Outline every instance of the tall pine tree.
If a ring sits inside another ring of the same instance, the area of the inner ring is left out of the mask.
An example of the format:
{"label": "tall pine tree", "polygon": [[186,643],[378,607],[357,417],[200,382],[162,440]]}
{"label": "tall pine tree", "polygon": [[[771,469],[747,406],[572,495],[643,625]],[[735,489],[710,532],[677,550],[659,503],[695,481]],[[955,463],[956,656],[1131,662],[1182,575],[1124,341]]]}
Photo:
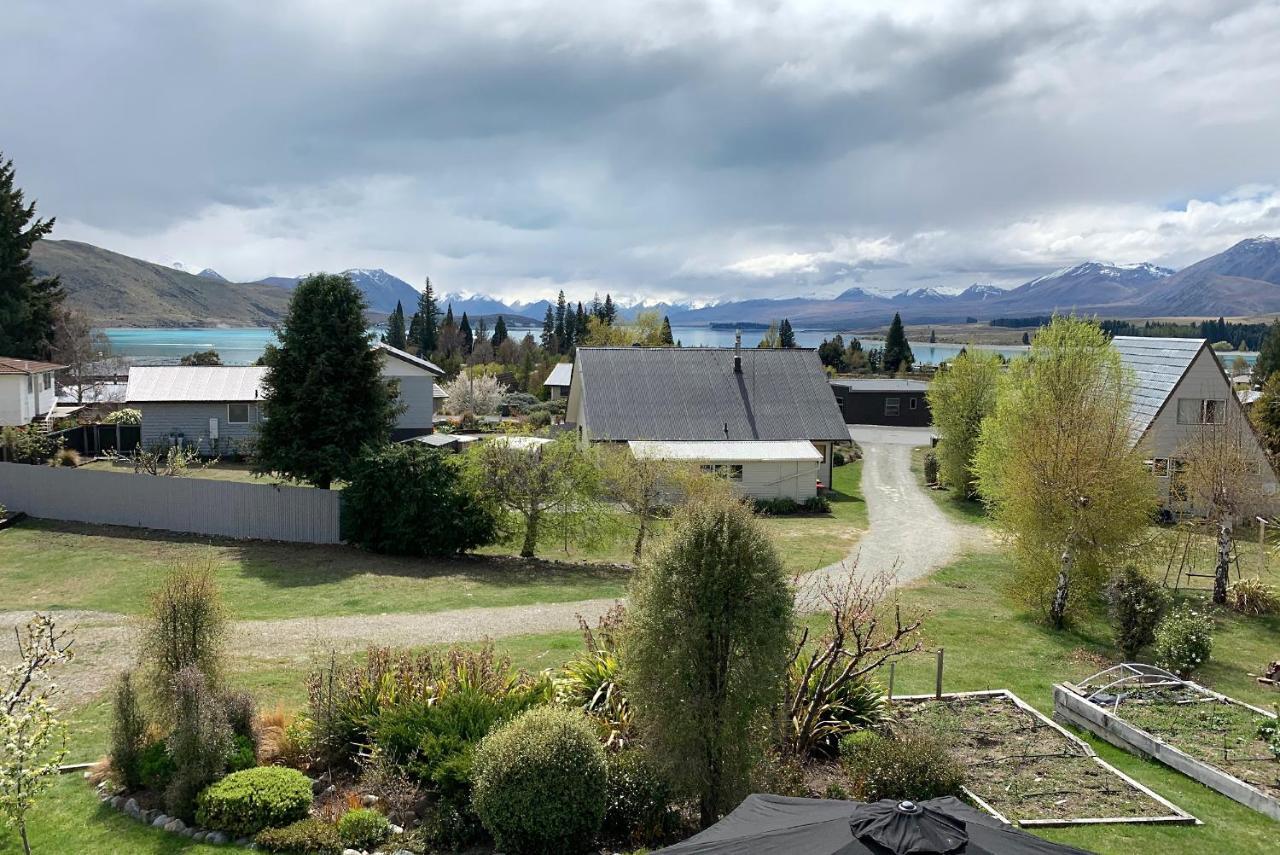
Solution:
{"label": "tall pine tree", "polygon": [[424,287],[419,297],[417,312],[419,319],[416,338],[414,342],[422,356],[427,357],[436,351],[438,346],[438,305],[433,290],[430,278],[426,277]]}
{"label": "tall pine tree", "polygon": [[585,341],[589,329],[588,316],[582,303],[578,301],[575,318],[575,329],[574,340],[576,344],[580,346]]}
{"label": "tall pine tree", "polygon": [[383,341],[391,346],[401,350],[405,349],[407,342],[404,311],[401,303],[397,300],[397,305],[388,318],[387,331],[383,337]]}
{"label": "tall pine tree", "polygon": [[558,296],[555,311],[554,320],[555,318],[554,332],[560,353],[565,353],[568,349],[567,345],[566,314],[567,312],[565,295],[562,289]]}
{"label": "tall pine tree", "polygon": [[901,370],[910,371],[914,362],[914,356],[907,340],[902,322],[899,313],[895,313],[885,340],[883,356],[883,370],[889,373],[896,373]]}
{"label": "tall pine tree", "polygon": [[496,321],[491,342],[495,349],[509,338],[508,331],[503,316],[499,315]]}
{"label": "tall pine tree", "polygon": [[458,326],[460,334],[462,335],[463,346],[466,353],[470,353],[474,344],[474,335],[468,319],[467,313],[464,311]]}
{"label": "tall pine tree", "polygon": [[796,348],[796,339],[791,325],[788,318],[784,318],[781,323],[779,329],[779,347],[784,348]]}
{"label": "tall pine tree", "polygon": [[611,298],[611,295],[607,293],[605,299],[602,311],[603,319],[607,325],[613,326],[617,317],[617,310]]}
{"label": "tall pine tree", "polygon": [[260,422],[254,472],[279,475],[327,489],[336,480],[348,480],[359,448],[388,442],[398,412],[394,392],[381,375],[381,359],[365,326],[366,303],[359,289],[344,275],[316,274],[305,278],[292,293],[287,314],[279,329],[279,346],[269,346],[264,354],[263,407],[264,421]]}
{"label": "tall pine tree", "polygon": [[36,242],[52,231],[55,220],[35,220],[35,203],[26,204],[22,190],[15,186],[15,172],[12,161],[0,159],[0,356],[44,360],[51,359],[56,316],[64,295],[57,277],[39,278],[35,276],[30,259],[30,251]]}
{"label": "tall pine tree", "polygon": [[552,307],[548,304],[544,320],[541,338],[541,345],[543,350],[550,353],[557,348],[555,337],[555,326]]}
{"label": "tall pine tree", "polygon": [[661,335],[662,337],[662,345],[667,346],[672,346],[675,344],[671,326],[668,316],[664,316]]}

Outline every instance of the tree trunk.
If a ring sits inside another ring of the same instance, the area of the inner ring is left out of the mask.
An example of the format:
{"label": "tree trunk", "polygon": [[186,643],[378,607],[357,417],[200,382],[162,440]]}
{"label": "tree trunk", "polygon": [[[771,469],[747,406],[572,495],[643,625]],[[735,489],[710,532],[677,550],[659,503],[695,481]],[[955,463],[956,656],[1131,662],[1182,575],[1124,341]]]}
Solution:
{"label": "tree trunk", "polygon": [[1217,558],[1215,572],[1213,595],[1212,599],[1215,604],[1224,605],[1227,599],[1227,590],[1229,583],[1231,535],[1231,527],[1224,521],[1219,521],[1218,526],[1217,549]]}
{"label": "tree trunk", "polygon": [[20,837],[25,855],[31,855],[31,850],[28,839],[25,818],[18,821]]}
{"label": "tree trunk", "polygon": [[647,520],[647,515],[642,513],[640,517],[637,535],[634,546],[633,560],[637,562],[641,559],[644,539],[646,534]]}
{"label": "tree trunk", "polygon": [[1063,629],[1069,591],[1070,575],[1073,563],[1073,555],[1070,547],[1066,547],[1061,556],[1057,584],[1049,612],[1049,616],[1052,626],[1056,629]]}
{"label": "tree trunk", "polygon": [[536,513],[530,513],[526,515],[526,529],[524,538],[520,553],[521,557],[530,558],[534,557],[538,536],[538,531],[539,515]]}

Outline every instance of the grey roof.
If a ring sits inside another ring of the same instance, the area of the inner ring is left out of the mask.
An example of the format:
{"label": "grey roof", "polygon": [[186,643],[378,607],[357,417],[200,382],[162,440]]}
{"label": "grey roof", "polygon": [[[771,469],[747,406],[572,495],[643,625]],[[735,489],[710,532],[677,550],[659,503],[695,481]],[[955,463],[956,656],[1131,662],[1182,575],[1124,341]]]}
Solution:
{"label": "grey roof", "polygon": [[402,361],[430,372],[437,376],[443,376],[445,372],[440,367],[429,361],[392,346],[384,342],[379,341],[374,344],[375,348],[384,351],[389,355]]}
{"label": "grey roof", "polygon": [[1117,336],[1112,342],[1120,354],[1122,362],[1133,374],[1135,384],[1131,406],[1131,415],[1135,437],[1140,437],[1146,432],[1202,348],[1207,346],[1205,339],[1137,337]]}
{"label": "grey roof", "polygon": [[544,382],[543,386],[568,386],[571,384],[573,363],[557,363],[552,370]]}
{"label": "grey roof", "polygon": [[885,378],[881,379],[834,379],[830,381],[831,385],[844,387],[855,392],[926,392],[929,387],[928,382],[919,380]]}
{"label": "grey roof", "polygon": [[267,368],[255,366],[135,366],[130,369],[125,400],[129,403],[168,402],[227,402],[253,401],[262,397],[261,383]]}
{"label": "grey roof", "polygon": [[581,417],[594,439],[611,440],[846,440],[850,436],[815,350],[809,349],[742,349],[742,373],[734,373],[734,348],[578,348],[573,381],[582,397]]}

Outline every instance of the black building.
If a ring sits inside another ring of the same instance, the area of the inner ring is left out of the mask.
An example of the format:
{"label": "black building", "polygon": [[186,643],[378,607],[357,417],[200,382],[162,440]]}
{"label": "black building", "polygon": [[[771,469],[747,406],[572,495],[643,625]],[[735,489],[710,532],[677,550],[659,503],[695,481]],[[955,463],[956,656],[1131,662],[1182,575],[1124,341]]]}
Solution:
{"label": "black building", "polygon": [[917,380],[893,379],[837,379],[829,381],[846,423],[911,427],[926,427],[931,425],[931,417],[926,398],[928,383]]}

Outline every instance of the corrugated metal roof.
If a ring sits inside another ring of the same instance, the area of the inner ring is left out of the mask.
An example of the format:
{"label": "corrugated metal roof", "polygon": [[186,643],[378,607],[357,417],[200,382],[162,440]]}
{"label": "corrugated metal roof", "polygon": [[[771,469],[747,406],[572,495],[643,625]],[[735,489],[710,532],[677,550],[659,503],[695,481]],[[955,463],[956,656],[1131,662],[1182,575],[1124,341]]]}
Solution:
{"label": "corrugated metal roof", "polygon": [[430,372],[438,376],[443,376],[445,371],[428,360],[424,359],[392,346],[384,342],[379,341],[374,344],[375,348],[385,352],[389,355],[402,361]]}
{"label": "corrugated metal roof", "polygon": [[845,440],[850,436],[814,349],[742,349],[742,373],[734,373],[734,348],[588,348],[578,348],[574,375],[582,395],[581,417],[594,440]]}
{"label": "corrugated metal roof", "polygon": [[569,386],[571,382],[573,365],[572,363],[557,363],[552,370],[544,382],[544,386]]}
{"label": "corrugated metal roof", "polygon": [[0,357],[0,374],[30,374],[63,369],[69,366],[54,363],[5,357]]}
{"label": "corrugated metal roof", "polygon": [[1119,352],[1123,363],[1133,374],[1135,383],[1131,408],[1134,436],[1142,437],[1206,342],[1202,339],[1138,337],[1117,336],[1112,341]]}
{"label": "corrugated metal roof", "polygon": [[926,392],[929,387],[928,382],[919,380],[886,378],[882,379],[834,379],[830,381],[831,385],[844,387],[855,392]]}
{"label": "corrugated metal roof", "polygon": [[758,441],[657,441],[631,440],[627,444],[637,458],[715,462],[804,461],[818,462],[822,460],[822,455],[808,440]]}
{"label": "corrugated metal roof", "polygon": [[129,403],[162,402],[198,402],[253,401],[262,397],[261,384],[267,368],[258,366],[135,366],[130,369],[125,399]]}

